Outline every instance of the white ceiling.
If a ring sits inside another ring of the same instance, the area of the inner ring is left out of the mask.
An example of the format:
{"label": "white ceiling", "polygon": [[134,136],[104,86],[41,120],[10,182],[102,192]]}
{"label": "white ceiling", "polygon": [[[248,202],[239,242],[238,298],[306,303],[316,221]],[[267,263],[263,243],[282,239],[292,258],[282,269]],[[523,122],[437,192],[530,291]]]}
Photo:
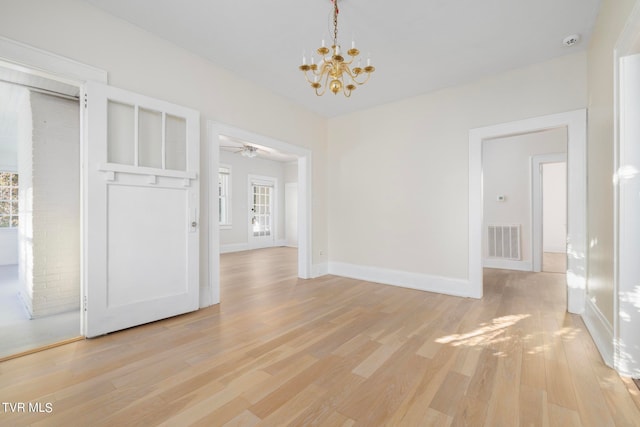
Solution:
{"label": "white ceiling", "polygon": [[[235,73],[326,117],[331,117],[470,81],[486,75],[524,66],[586,49],[601,0],[406,0],[399,2],[376,0],[339,0],[339,41],[344,46],[350,46],[353,35],[363,55],[370,54],[376,70],[369,82],[356,90],[349,100],[329,93],[317,98],[298,69],[304,49],[308,55],[318,47],[322,38],[329,40],[332,3],[328,0],[223,1],[219,0],[86,0],[110,13],[189,50]],[[571,48],[564,46],[561,41],[570,34],[579,34],[582,40]]]}

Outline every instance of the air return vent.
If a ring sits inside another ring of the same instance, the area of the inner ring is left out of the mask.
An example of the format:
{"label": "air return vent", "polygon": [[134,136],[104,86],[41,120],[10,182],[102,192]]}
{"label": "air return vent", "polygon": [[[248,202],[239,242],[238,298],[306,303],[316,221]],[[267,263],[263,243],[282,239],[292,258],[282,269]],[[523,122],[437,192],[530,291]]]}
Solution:
{"label": "air return vent", "polygon": [[516,260],[521,260],[520,245],[520,225],[488,225],[488,236],[489,256],[493,258]]}

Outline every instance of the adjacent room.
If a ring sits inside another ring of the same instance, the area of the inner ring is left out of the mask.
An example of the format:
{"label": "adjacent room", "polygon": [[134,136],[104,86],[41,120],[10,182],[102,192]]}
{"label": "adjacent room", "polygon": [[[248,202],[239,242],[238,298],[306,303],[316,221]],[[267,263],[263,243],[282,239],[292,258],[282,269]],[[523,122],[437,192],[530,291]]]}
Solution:
{"label": "adjacent room", "polygon": [[[38,79],[0,68],[3,80],[0,84],[0,116],[2,136],[0,184],[2,201],[0,224],[0,307],[0,328],[3,338],[0,344],[0,357],[5,357],[81,337],[80,308],[80,187],[79,100],[73,96],[74,89],[43,79]],[[59,93],[46,89],[57,87]]]}
{"label": "adjacent room", "polygon": [[640,125],[640,0],[441,1],[289,0],[267,2],[80,0],[2,0],[0,8],[0,425],[217,425],[580,426],[640,426],[640,272],[638,268],[640,200]]}

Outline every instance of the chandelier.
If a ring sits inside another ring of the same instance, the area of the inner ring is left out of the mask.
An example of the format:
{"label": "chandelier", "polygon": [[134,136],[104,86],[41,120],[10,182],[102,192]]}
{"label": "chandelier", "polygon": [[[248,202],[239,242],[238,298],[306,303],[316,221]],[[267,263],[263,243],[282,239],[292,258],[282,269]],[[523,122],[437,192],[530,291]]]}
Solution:
{"label": "chandelier", "polygon": [[341,47],[338,41],[338,0],[330,0],[334,3],[333,14],[333,43],[331,48],[326,47],[324,39],[322,45],[316,50],[320,57],[319,63],[315,63],[314,55],[311,55],[310,64],[307,64],[307,57],[303,54],[302,64],[298,68],[304,72],[307,81],[315,91],[317,96],[323,96],[327,89],[336,94],[342,91],[346,97],[350,97],[353,90],[367,82],[375,69],[371,64],[370,58],[367,59],[366,66],[362,67],[359,59],[357,66],[350,68],[353,62],[360,52],[355,46],[355,41],[352,41],[351,48],[346,52],[350,59],[346,61],[342,53]]}

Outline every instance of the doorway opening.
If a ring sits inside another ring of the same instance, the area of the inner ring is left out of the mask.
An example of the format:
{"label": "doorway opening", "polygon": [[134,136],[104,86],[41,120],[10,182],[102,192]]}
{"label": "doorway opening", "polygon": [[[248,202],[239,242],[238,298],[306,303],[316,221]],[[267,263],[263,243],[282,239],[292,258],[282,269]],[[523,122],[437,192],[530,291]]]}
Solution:
{"label": "doorway opening", "polygon": [[534,239],[534,272],[566,273],[566,256],[567,230],[566,215],[567,193],[566,170],[566,154],[559,153],[543,156],[537,156],[533,160],[533,169],[534,233],[539,233]]}
{"label": "doorway opening", "polygon": [[567,196],[567,268],[566,272],[567,296],[567,310],[572,313],[582,313],[585,306],[586,272],[586,111],[584,109],[473,129],[469,133],[469,288],[469,296],[481,298],[483,293],[483,208],[485,195],[483,193],[483,160],[482,153],[484,141],[494,138],[526,134],[550,129],[567,128],[567,179],[568,185]]}
{"label": "doorway opening", "polygon": [[219,254],[224,253],[239,252],[258,248],[290,246],[297,249],[298,278],[311,278],[311,154],[310,150],[264,136],[221,124],[216,124],[209,122],[209,132],[211,141],[210,150],[211,189],[210,194],[210,251],[212,262],[210,269],[213,303],[219,303]]}
{"label": "doorway opening", "polygon": [[81,338],[80,207],[80,136],[79,87],[60,83],[41,76],[37,77],[0,65],[0,334],[3,338],[0,342],[0,360]]}
{"label": "doorway opening", "polygon": [[[556,190],[567,187],[564,175],[555,179],[551,171],[545,175],[547,187],[543,185],[543,167],[553,160],[563,161],[566,157],[567,135],[566,126],[552,129],[487,139],[483,143],[482,151],[483,171],[483,219],[483,267],[540,272],[544,252],[549,252],[546,257],[550,261],[566,257],[566,191],[556,194]],[[556,203],[565,203],[561,207]]]}

